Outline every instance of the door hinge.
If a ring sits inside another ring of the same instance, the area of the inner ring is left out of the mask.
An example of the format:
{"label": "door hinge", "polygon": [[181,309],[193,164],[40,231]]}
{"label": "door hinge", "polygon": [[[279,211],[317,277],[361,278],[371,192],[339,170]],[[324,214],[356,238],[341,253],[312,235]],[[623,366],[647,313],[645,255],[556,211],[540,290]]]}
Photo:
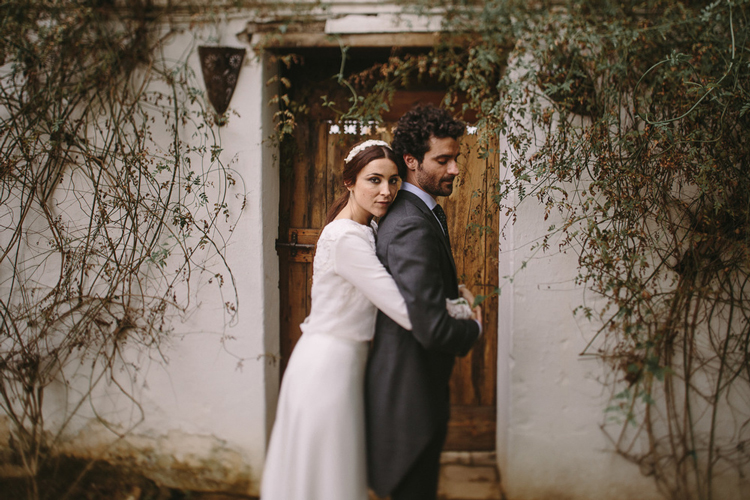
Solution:
{"label": "door hinge", "polygon": [[292,257],[297,256],[297,249],[312,249],[316,246],[313,244],[298,243],[298,235],[297,231],[292,231],[290,235],[290,242],[282,242],[277,239],[275,245],[277,250],[282,247],[290,248],[290,253]]}

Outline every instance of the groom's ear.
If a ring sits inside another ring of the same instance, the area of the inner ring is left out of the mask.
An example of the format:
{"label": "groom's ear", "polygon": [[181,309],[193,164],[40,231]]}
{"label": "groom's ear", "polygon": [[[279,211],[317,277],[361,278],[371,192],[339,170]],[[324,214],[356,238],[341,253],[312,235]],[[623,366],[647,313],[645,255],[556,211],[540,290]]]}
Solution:
{"label": "groom's ear", "polygon": [[416,171],[419,163],[418,161],[413,155],[409,154],[404,154],[403,156],[404,162],[408,170],[415,171]]}

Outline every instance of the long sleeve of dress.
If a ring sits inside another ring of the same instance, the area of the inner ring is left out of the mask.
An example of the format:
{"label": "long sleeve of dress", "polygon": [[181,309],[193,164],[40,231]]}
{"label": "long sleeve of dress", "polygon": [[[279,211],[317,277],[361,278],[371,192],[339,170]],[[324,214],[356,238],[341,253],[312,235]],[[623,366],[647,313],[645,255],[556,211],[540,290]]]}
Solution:
{"label": "long sleeve of dress", "polygon": [[334,266],[336,272],[363,293],[375,306],[405,329],[412,330],[412,325],[407,310],[406,304],[394,280],[378,259],[374,249],[369,243],[365,234],[358,231],[349,231],[341,235],[335,245]]}

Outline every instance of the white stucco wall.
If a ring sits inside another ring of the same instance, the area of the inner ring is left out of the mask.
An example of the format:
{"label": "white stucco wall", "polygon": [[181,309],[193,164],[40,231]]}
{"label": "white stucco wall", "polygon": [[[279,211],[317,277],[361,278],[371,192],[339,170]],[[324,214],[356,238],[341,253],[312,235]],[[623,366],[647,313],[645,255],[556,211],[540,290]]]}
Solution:
{"label": "white stucco wall", "polygon": [[582,500],[606,499],[619,500],[661,498],[652,479],[642,475],[638,467],[615,453],[614,447],[599,427],[604,420],[609,394],[601,382],[605,371],[598,360],[579,356],[595,333],[599,325],[573,313],[574,309],[583,303],[596,309],[597,299],[575,283],[577,258],[574,252],[559,253],[553,241],[547,253],[532,249],[533,243],[543,237],[552,220],[544,220],[544,208],[531,196],[520,205],[516,224],[505,230],[506,238],[501,241],[500,264],[501,293],[499,311],[498,447],[497,452],[503,485],[510,500],[524,500],[558,498]]}
{"label": "white stucco wall", "polygon": [[[607,412],[613,393],[625,389],[622,378],[595,356],[582,356],[583,351],[596,354],[601,339],[596,336],[604,321],[595,315],[604,309],[605,300],[576,282],[578,259],[575,247],[560,252],[558,242],[551,238],[547,252],[537,248],[551,225],[562,226],[555,210],[545,220],[545,209],[532,194],[519,203],[516,193],[507,205],[519,205],[513,225],[502,213],[500,223],[505,235],[500,241],[499,270],[501,291],[498,322],[497,455],[504,488],[510,500],[563,499],[568,500],[646,500],[663,498],[653,477],[647,475],[649,457],[645,458],[643,468],[618,454],[614,443],[622,431],[623,442],[629,444],[634,455],[647,452],[649,436],[638,416],[636,427],[625,423],[621,414]],[[741,468],[716,466],[712,489],[713,497],[725,500],[745,498],[749,489]],[[731,443],[741,441],[735,434],[736,424],[716,425],[716,435]],[[697,432],[706,432],[709,410],[693,409],[692,422]],[[501,136],[499,153],[515,158],[515,150]],[[591,321],[582,314],[574,315],[574,309],[584,305],[595,312]],[[508,70],[511,76],[523,66],[511,54]],[[653,414],[668,414],[661,400],[651,405]],[[738,408],[747,407],[746,397],[735,394],[732,401]],[[513,172],[500,170],[500,178],[511,178]],[[723,418],[732,419],[734,414],[724,407]],[[537,144],[544,144],[543,132],[537,131]],[[621,384],[613,387],[614,376]],[[673,285],[664,282],[665,290]]]}
{"label": "white stucco wall", "polygon": [[[222,145],[221,160],[236,172],[237,184],[229,187],[227,199],[234,227],[231,233],[225,223],[222,238],[228,238],[225,257],[234,275],[237,294],[237,315],[230,324],[224,310],[224,301],[235,301],[229,284],[224,285],[222,294],[215,282],[208,284],[211,275],[195,271],[191,281],[190,305],[185,316],[172,316],[174,333],[159,353],[133,349],[125,353],[126,362],[115,369],[118,383],[125,385],[133,400],[126,397],[111,383],[100,384],[92,397],[97,414],[86,405],[78,410],[67,430],[67,440],[61,451],[138,465],[142,472],[163,485],[188,489],[225,491],[257,495],[269,430],[273,417],[278,386],[278,366],[273,355],[278,353],[279,310],[278,265],[274,244],[278,229],[278,174],[275,145],[267,140],[273,130],[269,93],[275,90],[265,84],[276,69],[265,57],[258,58],[241,36],[248,19],[241,17],[208,24],[202,29],[184,30],[171,38],[165,49],[165,58],[177,60],[189,54],[188,63],[203,86],[197,45],[223,45],[248,48],[230,106],[229,124],[214,128]],[[77,402],[68,388],[59,385],[48,388],[49,426],[51,430],[71,414],[63,409]],[[73,366],[67,376],[85,390],[92,373],[89,365]],[[190,124],[180,130],[184,141],[195,141]],[[154,127],[156,144],[169,144],[169,137],[160,136],[158,127]],[[177,288],[179,300],[187,300],[187,288]]]}
{"label": "white stucco wall", "polygon": [[[233,111],[228,124],[218,130],[223,148],[222,161],[231,164],[243,181],[230,191],[232,208],[237,209],[244,195],[247,204],[227,247],[226,257],[235,276],[238,298],[236,322],[225,326],[222,299],[214,292],[198,298],[199,304],[189,319],[175,326],[181,337],[166,353],[168,364],[153,362],[145,377],[141,401],[149,409],[145,420],[135,433],[168,441],[167,448],[174,457],[195,455],[197,461],[221,460],[227,453],[227,474],[246,474],[250,485],[247,493],[257,493],[267,437],[267,410],[273,407],[278,389],[277,367],[265,354],[278,352],[278,263],[274,247],[278,224],[278,172],[274,157],[274,147],[265,141],[273,129],[266,85],[269,69],[234,35],[243,32],[246,20],[237,19],[212,26],[206,33],[187,32],[175,39],[168,48],[176,53],[192,42],[192,37],[205,38],[205,45],[214,44],[244,47],[248,50],[230,106]],[[200,73],[200,64],[195,51],[190,57],[190,65]],[[204,447],[196,447],[195,436],[206,441]]]}

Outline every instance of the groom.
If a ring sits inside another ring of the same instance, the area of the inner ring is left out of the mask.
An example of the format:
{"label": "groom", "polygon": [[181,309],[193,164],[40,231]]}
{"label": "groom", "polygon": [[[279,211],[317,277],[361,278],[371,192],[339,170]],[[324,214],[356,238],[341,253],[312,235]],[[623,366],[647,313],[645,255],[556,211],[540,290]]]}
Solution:
{"label": "groom", "polygon": [[380,496],[391,496],[391,500],[434,500],[437,494],[440,454],[445,440],[449,415],[449,381],[456,356],[466,355],[481,333],[481,321],[453,319],[446,311],[446,299],[458,298],[459,294],[455,264],[452,256],[445,214],[435,198],[450,195],[458,169],[459,139],[465,131],[465,124],[453,119],[447,111],[430,106],[414,108],[399,119],[391,147],[403,162],[398,168],[404,183],[388,214],[380,221],[376,254],[395,280],[405,300],[413,327],[412,331],[406,331],[382,313],[378,314],[376,329],[366,375],[366,420],[369,486]]}

